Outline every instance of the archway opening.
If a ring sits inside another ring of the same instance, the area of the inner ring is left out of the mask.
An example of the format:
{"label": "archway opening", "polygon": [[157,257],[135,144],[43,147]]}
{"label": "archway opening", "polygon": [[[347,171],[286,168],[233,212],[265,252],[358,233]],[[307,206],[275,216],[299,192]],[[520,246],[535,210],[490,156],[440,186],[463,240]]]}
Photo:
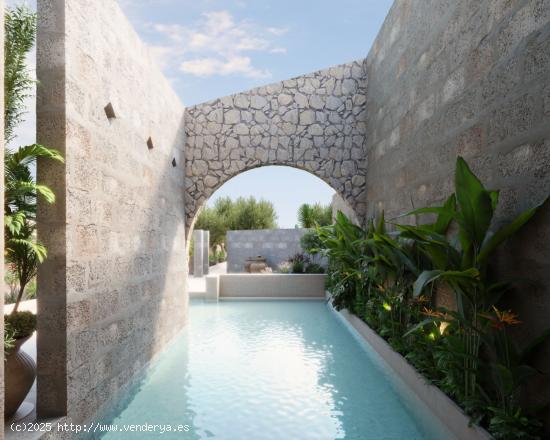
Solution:
{"label": "archway opening", "polygon": [[209,197],[194,216],[189,234],[189,239],[190,290],[191,294],[205,290],[204,276],[209,273],[242,272],[246,271],[247,260],[254,257],[261,257],[266,260],[268,270],[275,272],[282,270],[280,266],[297,254],[302,253],[300,238],[315,224],[331,224],[337,209],[356,219],[357,215],[339,193],[322,179],[305,170],[287,166],[269,165],[247,170],[221,184]]}

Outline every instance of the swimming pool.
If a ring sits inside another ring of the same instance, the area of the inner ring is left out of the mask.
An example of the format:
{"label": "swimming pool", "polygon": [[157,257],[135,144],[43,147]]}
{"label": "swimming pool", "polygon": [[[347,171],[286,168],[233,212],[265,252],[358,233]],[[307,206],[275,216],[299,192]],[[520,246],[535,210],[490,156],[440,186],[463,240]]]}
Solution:
{"label": "swimming pool", "polygon": [[436,440],[453,438],[426,409],[421,402],[401,387],[376,354],[353,337],[350,331],[325,302],[319,301],[225,301],[218,303],[193,303],[190,308],[190,324],[151,368],[126,407],[111,423],[118,425],[186,425],[187,429],[181,432],[158,432],[106,433],[104,439],[182,439],[323,440],[335,439],[412,440]]}

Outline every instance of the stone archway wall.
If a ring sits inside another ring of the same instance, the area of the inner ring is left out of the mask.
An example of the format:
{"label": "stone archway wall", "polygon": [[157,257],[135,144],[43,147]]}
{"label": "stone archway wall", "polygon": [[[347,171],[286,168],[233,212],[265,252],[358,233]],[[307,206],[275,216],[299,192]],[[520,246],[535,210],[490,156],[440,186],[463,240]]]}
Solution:
{"label": "stone archway wall", "polygon": [[352,207],[362,220],[366,212],[365,195],[366,165],[366,94],[367,80],[364,69],[364,60],[359,60],[207,102],[186,109],[185,121],[186,141],[185,153],[186,161],[186,192],[185,196],[186,226],[189,231],[197,214],[214,191],[231,178],[242,172],[264,165],[285,165],[308,171],[330,184]]}

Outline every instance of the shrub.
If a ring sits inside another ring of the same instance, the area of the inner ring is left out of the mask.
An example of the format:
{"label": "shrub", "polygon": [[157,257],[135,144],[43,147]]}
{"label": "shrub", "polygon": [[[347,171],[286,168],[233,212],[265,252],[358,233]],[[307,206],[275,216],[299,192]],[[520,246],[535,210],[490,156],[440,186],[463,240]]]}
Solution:
{"label": "shrub", "polygon": [[314,274],[321,274],[325,272],[325,269],[320,265],[315,263],[311,263],[307,265],[305,269],[305,273]]}
{"label": "shrub", "polygon": [[29,311],[19,311],[8,315],[5,315],[4,320],[5,327],[10,329],[13,331],[13,335],[12,335],[14,339],[21,339],[29,336],[36,330],[37,320],[36,315]]}
{"label": "shrub", "polygon": [[302,253],[297,253],[289,258],[288,262],[290,263],[291,267],[291,272],[295,274],[304,273],[307,265],[310,261],[308,256]]}
{"label": "shrub", "polygon": [[14,348],[16,341],[14,337],[14,332],[10,327],[9,325],[6,325],[4,331],[4,356],[5,356]]}

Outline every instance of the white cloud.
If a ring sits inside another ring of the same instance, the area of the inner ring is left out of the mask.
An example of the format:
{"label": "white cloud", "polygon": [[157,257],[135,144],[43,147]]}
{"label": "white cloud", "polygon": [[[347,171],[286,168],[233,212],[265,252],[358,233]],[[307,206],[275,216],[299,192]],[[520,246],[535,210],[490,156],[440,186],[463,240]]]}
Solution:
{"label": "white cloud", "polygon": [[284,27],[286,28],[269,27],[268,29],[267,27],[267,32],[277,36],[281,36],[287,33],[288,32],[288,28]]}
{"label": "white cloud", "polygon": [[271,75],[268,70],[257,67],[252,57],[252,53],[265,53],[278,54],[287,53],[285,48],[275,44],[274,40],[287,32],[286,28],[269,27],[265,28],[250,20],[237,21],[227,10],[204,12],[195,26],[186,26],[175,24],[159,24],[149,23],[149,28],[162,36],[166,42],[164,46],[158,45],[153,47],[153,51],[165,67],[166,63],[174,64],[176,68],[185,73],[197,76],[230,75],[240,75],[251,78],[267,78]]}
{"label": "white cloud", "polygon": [[252,66],[250,57],[242,56],[236,56],[223,60],[212,58],[200,58],[182,62],[180,68],[183,72],[198,76],[205,76],[220,75],[224,76],[234,74],[241,74],[247,77],[260,79],[270,77],[269,71],[258,69]]}

